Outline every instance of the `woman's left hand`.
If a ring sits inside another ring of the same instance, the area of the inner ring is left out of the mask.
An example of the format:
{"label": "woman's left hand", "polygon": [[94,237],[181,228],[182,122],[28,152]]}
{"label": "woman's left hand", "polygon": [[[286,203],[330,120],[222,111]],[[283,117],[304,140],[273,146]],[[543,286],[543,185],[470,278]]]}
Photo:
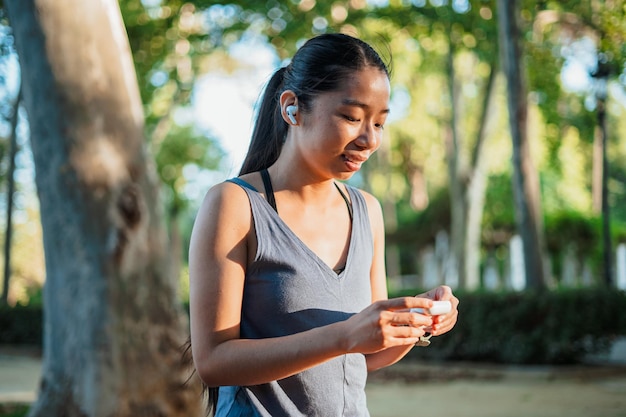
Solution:
{"label": "woman's left hand", "polygon": [[457,322],[458,314],[458,306],[459,302],[458,298],[454,296],[450,287],[443,285],[421,294],[415,296],[418,297],[428,298],[437,301],[442,301],[446,300],[451,302],[452,307],[450,312],[443,315],[433,316],[433,325],[429,332],[434,336],[439,336],[451,330]]}

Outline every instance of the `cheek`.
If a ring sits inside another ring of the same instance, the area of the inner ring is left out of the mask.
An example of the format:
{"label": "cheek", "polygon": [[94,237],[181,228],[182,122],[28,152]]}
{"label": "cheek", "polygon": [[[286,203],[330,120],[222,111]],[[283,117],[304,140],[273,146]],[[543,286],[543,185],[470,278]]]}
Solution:
{"label": "cheek", "polygon": [[337,136],[341,137],[344,140],[351,141],[357,139],[362,133],[362,127],[357,124],[342,123],[336,126]]}
{"label": "cheek", "polygon": [[358,136],[358,129],[343,123],[332,124],[334,123],[327,123],[322,130],[318,131],[318,136],[326,146],[335,147],[342,147],[344,146]]}
{"label": "cheek", "polygon": [[383,142],[384,138],[383,130],[379,132],[377,132],[374,136],[375,142],[372,147],[371,150],[372,153],[376,152],[381,146]]}

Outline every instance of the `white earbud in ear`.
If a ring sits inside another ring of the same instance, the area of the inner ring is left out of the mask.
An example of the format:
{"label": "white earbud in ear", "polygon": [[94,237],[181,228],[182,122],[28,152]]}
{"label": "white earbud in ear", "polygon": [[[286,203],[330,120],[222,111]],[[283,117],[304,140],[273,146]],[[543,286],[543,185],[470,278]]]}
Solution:
{"label": "white earbud in ear", "polygon": [[297,106],[293,105],[289,105],[286,109],[286,113],[288,118],[294,125],[297,124],[297,121],[295,117],[295,114],[297,110]]}

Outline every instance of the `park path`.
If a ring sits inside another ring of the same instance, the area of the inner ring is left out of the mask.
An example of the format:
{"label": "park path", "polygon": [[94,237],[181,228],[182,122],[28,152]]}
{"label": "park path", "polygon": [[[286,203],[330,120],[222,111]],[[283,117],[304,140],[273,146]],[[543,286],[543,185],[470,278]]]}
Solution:
{"label": "park path", "polygon": [[436,417],[626,417],[626,364],[608,363],[582,366],[556,367],[525,366],[521,367],[450,363],[442,364],[405,363],[394,365],[380,374],[373,373],[368,382],[367,391],[369,408],[372,417],[415,417],[419,416]]}
{"label": "park path", "polygon": [[[561,367],[521,366],[503,366],[468,363],[448,363],[432,364],[404,361],[385,369],[371,374],[367,387],[368,403],[372,417],[566,417],[626,417],[626,341],[618,353],[589,365]],[[41,371],[40,353],[35,349],[0,346],[0,403],[29,403],[35,400]]]}
{"label": "park path", "polygon": [[40,350],[36,348],[24,347],[0,346],[0,403],[32,403],[35,399],[41,373],[41,354]]}

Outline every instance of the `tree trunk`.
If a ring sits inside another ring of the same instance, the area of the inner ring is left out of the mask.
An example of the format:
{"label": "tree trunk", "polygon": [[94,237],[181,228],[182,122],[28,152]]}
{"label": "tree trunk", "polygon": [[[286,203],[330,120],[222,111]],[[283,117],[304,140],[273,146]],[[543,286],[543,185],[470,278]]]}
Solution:
{"label": "tree trunk", "polygon": [[454,64],[454,46],[450,38],[447,60],[448,93],[451,108],[448,128],[444,130],[446,137],[445,151],[448,170],[451,217],[450,234],[451,250],[445,273],[445,282],[453,286],[465,287],[466,283],[465,270],[465,252],[467,227],[467,201],[466,197],[467,181],[461,162],[461,146],[457,123],[459,118],[458,109],[458,96]]}
{"label": "tree trunk", "polygon": [[480,263],[482,223],[487,184],[488,180],[485,166],[486,160],[484,150],[488,124],[491,111],[496,75],[495,63],[492,62],[490,72],[487,80],[481,108],[479,127],[471,161],[469,183],[466,189],[466,197],[468,209],[467,217],[466,248],[466,255],[463,275],[465,279],[465,289],[474,290],[480,286]]}
{"label": "tree trunk", "polygon": [[598,125],[596,126],[594,135],[592,157],[592,177],[591,181],[592,195],[592,209],[594,214],[600,215],[602,212],[602,194],[603,172],[603,132]]}
{"label": "tree trunk", "polygon": [[185,317],[176,296],[176,284],[170,273],[165,230],[161,211],[155,170],[145,151],[142,108],[128,42],[117,3],[113,0],[4,0],[15,36],[22,71],[24,104],[28,112],[43,230],[47,275],[44,290],[45,325],[42,379],[38,399],[30,411],[30,416],[192,416],[201,414],[198,389],[183,385],[189,373],[181,365],[179,348],[187,337]]}
{"label": "tree trunk", "polygon": [[13,228],[13,220],[12,220],[14,201],[15,183],[15,160],[18,149],[17,138],[17,128],[19,117],[19,109],[21,102],[21,86],[16,98],[11,119],[11,125],[9,157],[9,166],[7,172],[7,192],[6,215],[4,255],[4,276],[2,297],[2,301],[5,305],[9,303],[9,296],[11,273],[11,255]]}
{"label": "tree trunk", "polygon": [[451,217],[451,234],[452,258],[449,264],[453,270],[446,273],[456,275],[460,287],[469,290],[476,290],[480,284],[480,264],[481,228],[487,179],[484,169],[484,143],[487,132],[487,124],[492,93],[495,83],[495,77],[494,62],[490,64],[492,69],[487,79],[482,105],[480,109],[478,130],[472,152],[471,162],[463,164],[461,153],[463,152],[462,142],[459,131],[460,113],[458,109],[459,96],[454,67],[454,49],[451,41],[447,65],[448,92],[451,105],[450,124],[446,146],[446,152],[450,189]]}
{"label": "tree trunk", "polygon": [[[379,172],[391,172],[391,141],[386,137],[378,151],[375,159],[376,167],[372,167],[371,162],[364,165],[363,176],[363,188],[367,191],[371,191],[371,173],[375,169]],[[397,231],[398,225],[396,206],[396,199],[392,193],[385,193],[381,199],[381,205],[384,215],[385,234],[392,234]],[[385,261],[387,278],[395,278],[402,275],[399,246],[393,243],[388,243],[385,247]],[[388,189],[391,190],[391,175],[387,175],[386,180]]]}
{"label": "tree trunk", "polygon": [[608,168],[608,160],[607,156],[608,138],[606,122],[606,97],[599,97],[597,105],[597,118],[601,136],[602,152],[602,176],[601,199],[602,221],[603,260],[603,280],[605,285],[612,286],[613,282],[612,242],[611,234],[608,180],[609,175]]}
{"label": "tree trunk", "polygon": [[523,242],[525,273],[527,285],[532,288],[540,289],[545,286],[544,271],[542,254],[543,250],[541,227],[540,201],[537,177],[531,160],[527,135],[527,100],[521,60],[520,33],[517,20],[517,13],[519,0],[498,0],[499,34],[503,70],[506,76],[508,88],[507,95],[509,114],[509,121],[513,146],[513,185],[517,228]]}

